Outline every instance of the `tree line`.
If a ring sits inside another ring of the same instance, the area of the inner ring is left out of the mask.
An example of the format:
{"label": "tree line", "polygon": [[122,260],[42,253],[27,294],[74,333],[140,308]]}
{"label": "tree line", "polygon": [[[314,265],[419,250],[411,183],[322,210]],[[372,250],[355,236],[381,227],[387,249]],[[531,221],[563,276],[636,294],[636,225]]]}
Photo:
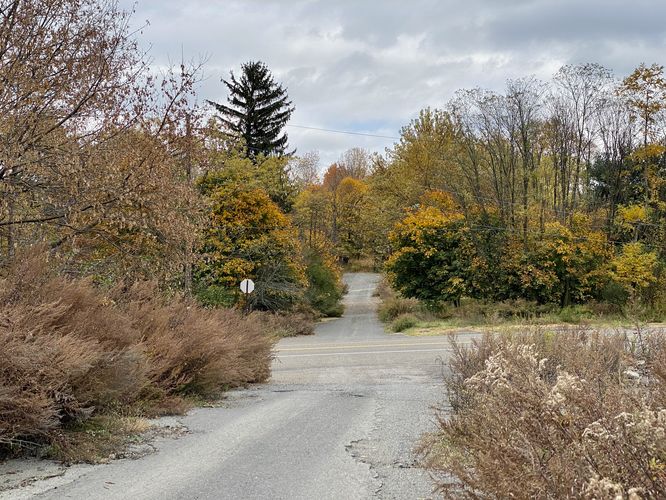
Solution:
{"label": "tree line", "polygon": [[434,303],[472,297],[487,300],[525,299],[564,306],[596,299],[621,307],[631,301],[653,306],[662,300],[663,263],[665,258],[664,185],[666,83],[661,65],[640,65],[624,79],[616,79],[609,70],[597,64],[564,65],[548,83],[529,77],[508,81],[504,93],[480,89],[461,90],[441,109],[426,108],[402,130],[400,140],[383,155],[373,155],[361,175],[345,170],[344,161],[330,167],[323,180],[300,195],[300,227],[325,233],[340,254],[349,257],[368,255],[387,270],[394,284],[403,294]]}

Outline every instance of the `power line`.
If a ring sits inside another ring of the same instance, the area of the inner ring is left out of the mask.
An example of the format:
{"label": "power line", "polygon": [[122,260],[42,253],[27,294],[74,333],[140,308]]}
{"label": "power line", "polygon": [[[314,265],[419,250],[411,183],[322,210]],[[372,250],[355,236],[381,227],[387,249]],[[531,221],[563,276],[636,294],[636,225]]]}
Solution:
{"label": "power line", "polygon": [[377,138],[381,138],[395,140],[400,140],[400,138],[398,137],[384,135],[374,134],[359,132],[338,130],[308,126],[296,125],[290,124],[285,125],[289,127],[302,129],[333,133],[350,135],[370,137]]}
{"label": "power line", "polygon": [[[380,138],[395,140],[401,140],[397,137],[359,132],[337,130],[306,126],[288,124],[285,126],[295,128],[325,132],[349,135]],[[266,153],[269,155],[275,151],[272,150],[244,145],[239,149],[245,149],[260,153]],[[229,137],[234,137],[229,134],[228,133]]]}

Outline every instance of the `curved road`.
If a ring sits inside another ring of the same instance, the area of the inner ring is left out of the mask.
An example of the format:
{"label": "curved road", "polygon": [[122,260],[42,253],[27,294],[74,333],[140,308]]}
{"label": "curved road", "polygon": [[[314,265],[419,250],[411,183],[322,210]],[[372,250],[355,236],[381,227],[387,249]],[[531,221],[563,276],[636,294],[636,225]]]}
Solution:
{"label": "curved road", "polygon": [[[435,426],[434,407],[445,397],[441,382],[444,361],[451,351],[446,337],[415,338],[386,334],[375,314],[377,299],[372,295],[380,276],[374,274],[357,273],[344,276],[350,291],[345,298],[346,311],[342,318],[318,324],[315,336],[284,339],[277,345],[271,383],[231,393],[223,407],[198,409],[179,420],[192,431],[179,439],[161,439],[156,442],[158,452],[137,460],[118,460],[107,465],[74,467],[59,478],[34,484],[22,493],[50,499],[329,499],[412,499],[432,497],[433,486],[428,474],[416,465],[414,449],[421,435]],[[11,498],[21,497],[21,491],[14,491]]]}

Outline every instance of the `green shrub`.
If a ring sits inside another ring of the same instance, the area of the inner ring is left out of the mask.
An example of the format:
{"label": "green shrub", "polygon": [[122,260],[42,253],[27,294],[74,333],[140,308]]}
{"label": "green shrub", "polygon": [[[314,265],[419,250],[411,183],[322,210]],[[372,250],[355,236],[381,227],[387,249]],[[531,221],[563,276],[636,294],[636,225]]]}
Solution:
{"label": "green shrub", "polygon": [[614,281],[609,281],[604,286],[601,292],[601,298],[604,302],[615,305],[621,308],[626,304],[629,298],[629,294],[625,287]]}
{"label": "green shrub", "polygon": [[339,278],[337,270],[320,255],[312,251],[306,257],[307,263],[306,274],[308,282],[308,288],[305,294],[306,301],[317,311],[324,316],[333,317],[338,317],[342,315],[343,309],[341,302],[344,290]]}
{"label": "green shrub", "polygon": [[342,303],[339,303],[329,308],[325,311],[325,316],[328,317],[333,318],[337,318],[341,317],[344,313],[344,307]]}
{"label": "green shrub", "polygon": [[528,320],[553,312],[558,307],[551,304],[540,305],[535,302],[522,299],[511,300],[507,300],[499,302],[489,302],[477,299],[464,298],[458,307],[445,303],[440,305],[435,309],[429,311],[440,319],[446,319],[455,318],[463,320],[470,323],[484,323],[515,319]]}
{"label": "green shrub", "polygon": [[590,319],[594,315],[588,307],[581,305],[575,305],[573,306],[569,306],[564,308],[559,312],[558,316],[561,321],[567,323],[577,324],[586,319]]}
{"label": "green shrub", "polygon": [[417,317],[411,314],[402,314],[395,319],[391,324],[391,330],[397,333],[402,332],[417,325],[419,321]]}
{"label": "green shrub", "polygon": [[407,299],[399,297],[394,297],[383,302],[378,309],[378,315],[381,321],[388,323],[400,316],[406,314],[415,314],[419,311],[420,307],[419,301],[415,299]]}
{"label": "green shrub", "polygon": [[200,287],[195,291],[195,295],[198,301],[205,307],[233,307],[237,299],[237,295],[233,291],[226,287],[214,285],[210,285],[212,286]]}

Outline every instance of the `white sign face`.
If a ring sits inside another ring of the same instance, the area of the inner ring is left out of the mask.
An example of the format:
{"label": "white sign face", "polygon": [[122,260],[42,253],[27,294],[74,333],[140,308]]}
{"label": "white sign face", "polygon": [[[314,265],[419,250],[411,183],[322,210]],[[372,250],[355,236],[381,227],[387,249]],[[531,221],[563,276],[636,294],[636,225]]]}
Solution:
{"label": "white sign face", "polygon": [[244,279],[240,284],[240,288],[243,293],[246,294],[252,293],[255,287],[255,286],[254,282],[250,279]]}

